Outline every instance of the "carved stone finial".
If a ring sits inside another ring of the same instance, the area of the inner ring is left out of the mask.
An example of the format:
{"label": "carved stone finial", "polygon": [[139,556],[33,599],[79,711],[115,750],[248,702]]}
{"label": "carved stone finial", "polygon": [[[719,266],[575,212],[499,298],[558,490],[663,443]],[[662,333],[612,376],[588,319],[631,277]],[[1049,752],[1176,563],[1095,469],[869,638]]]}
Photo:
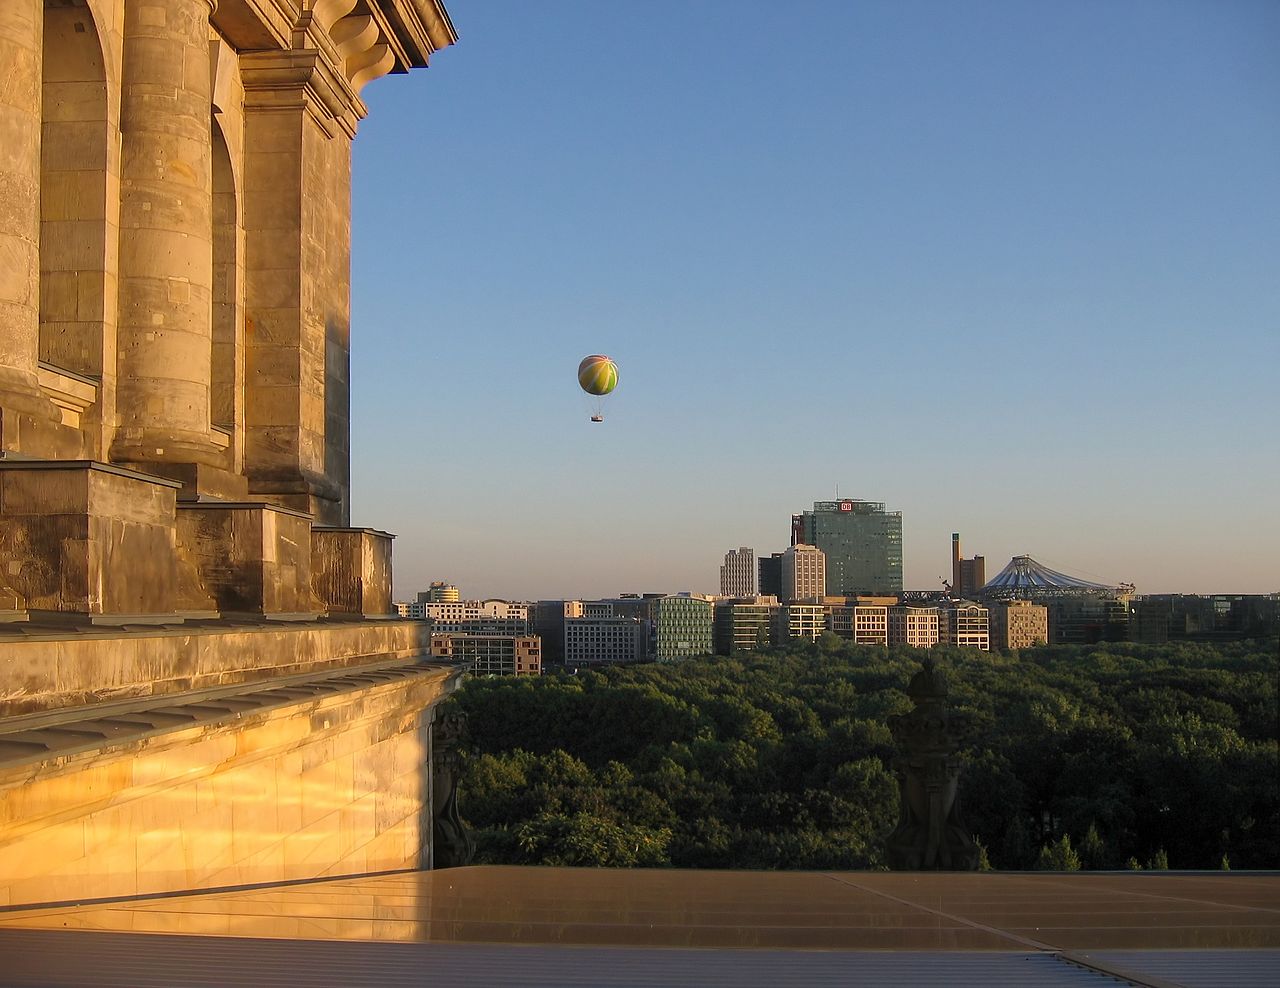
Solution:
{"label": "carved stone finial", "polygon": [[895,870],[977,870],[979,853],[961,819],[958,784],[963,762],[956,754],[957,742],[951,732],[946,706],[947,690],[945,676],[930,656],[910,681],[907,691],[915,706],[910,713],[888,717],[890,729],[902,753],[892,761],[900,791],[900,821],[885,843],[888,863]]}
{"label": "carved stone finial", "polygon": [[468,732],[466,714],[456,709],[448,709],[432,723],[432,736],[433,864],[435,868],[457,867],[470,864],[475,852],[474,839],[460,818],[457,806],[457,783],[462,768],[464,747]]}

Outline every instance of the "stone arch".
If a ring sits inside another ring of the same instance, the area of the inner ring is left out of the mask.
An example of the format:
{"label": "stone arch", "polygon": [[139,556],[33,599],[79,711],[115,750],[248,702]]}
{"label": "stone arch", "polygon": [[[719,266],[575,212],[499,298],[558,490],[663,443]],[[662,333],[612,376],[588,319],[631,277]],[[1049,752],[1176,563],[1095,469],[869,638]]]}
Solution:
{"label": "stone arch", "polygon": [[238,189],[230,151],[221,125],[216,114],[212,118],[212,319],[210,412],[213,425],[236,436],[241,430],[244,412],[243,267],[243,227]]}
{"label": "stone arch", "polygon": [[39,359],[80,375],[98,378],[104,373],[104,326],[107,316],[109,146],[108,91],[102,42],[93,14],[84,0],[45,0],[42,87]]}

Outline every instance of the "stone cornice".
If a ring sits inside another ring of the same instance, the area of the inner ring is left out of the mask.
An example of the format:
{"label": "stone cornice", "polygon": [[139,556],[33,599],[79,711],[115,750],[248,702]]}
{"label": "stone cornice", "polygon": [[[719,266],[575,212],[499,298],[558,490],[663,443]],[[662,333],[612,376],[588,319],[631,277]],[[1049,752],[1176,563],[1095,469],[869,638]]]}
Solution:
{"label": "stone cornice", "polygon": [[[358,94],[365,84],[387,73],[426,65],[431,53],[457,39],[441,0],[309,0],[305,9],[297,10],[286,47],[241,52],[241,69],[247,110],[305,108],[328,136],[354,136],[358,122],[367,114],[367,107]],[[220,11],[236,10],[236,5],[294,5],[300,0],[222,0]]]}
{"label": "stone cornice", "polygon": [[439,0],[368,0],[371,10],[376,9],[386,27],[388,34],[396,38],[397,63],[394,71],[404,72],[411,68],[427,66],[432,53],[457,42],[457,36],[443,3]]}
{"label": "stone cornice", "polygon": [[337,70],[332,60],[316,47],[299,50],[251,53],[241,57],[241,73],[245,91],[246,110],[304,108],[330,137],[344,134],[349,138],[354,137],[357,121],[367,114],[367,108],[343,74]]}

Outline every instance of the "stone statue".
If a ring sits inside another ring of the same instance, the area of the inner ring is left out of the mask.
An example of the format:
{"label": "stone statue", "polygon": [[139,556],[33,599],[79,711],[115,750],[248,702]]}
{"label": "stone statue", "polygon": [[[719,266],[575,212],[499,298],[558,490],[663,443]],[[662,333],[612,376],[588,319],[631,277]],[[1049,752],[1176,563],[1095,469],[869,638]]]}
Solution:
{"label": "stone statue", "polygon": [[963,763],[956,753],[956,739],[950,734],[946,704],[946,681],[932,658],[925,658],[921,670],[912,677],[907,691],[915,706],[909,714],[889,716],[889,726],[901,753],[892,762],[900,787],[900,819],[886,843],[888,864],[894,870],[977,870],[980,853],[961,820],[958,783]]}
{"label": "stone statue", "polygon": [[474,840],[459,816],[457,805],[457,782],[462,770],[463,748],[467,734],[467,718],[462,711],[451,709],[437,717],[432,726],[432,745],[433,867],[438,868],[456,867],[470,864],[475,852]]}

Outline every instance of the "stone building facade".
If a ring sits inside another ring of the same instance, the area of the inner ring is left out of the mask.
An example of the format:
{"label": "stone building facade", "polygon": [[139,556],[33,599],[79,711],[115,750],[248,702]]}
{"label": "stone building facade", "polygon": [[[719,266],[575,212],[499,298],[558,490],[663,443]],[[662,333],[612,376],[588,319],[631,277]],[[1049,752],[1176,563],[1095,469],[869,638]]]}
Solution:
{"label": "stone building facade", "polygon": [[441,0],[0,0],[0,904],[9,905],[430,866],[433,805],[430,776],[435,705],[457,685],[459,669],[432,661],[425,625],[391,619],[391,535],[348,524],[351,144],[366,109],[360,91],[376,77],[419,67],[456,37]]}
{"label": "stone building facade", "polygon": [[[38,506],[56,493],[80,502],[64,511],[93,529],[94,500],[77,492],[95,483],[138,507],[128,525],[156,535],[173,526],[175,549],[192,548],[166,509],[209,501],[262,508],[195,509],[191,530],[259,529],[271,556],[272,529],[289,527],[288,540],[314,526],[341,529],[349,524],[350,151],[358,122],[366,113],[360,90],[378,76],[419,66],[455,36],[439,0],[5,0],[0,19],[0,64],[6,66],[0,122],[0,452],[28,497],[18,526],[29,537],[47,523]],[[6,551],[24,560],[6,576],[9,597],[26,597],[50,550],[9,531]],[[192,599],[134,601],[138,613],[220,609],[196,593]],[[115,556],[117,569],[130,570],[118,539],[89,552],[89,584],[100,556]],[[83,601],[45,593],[39,607],[76,611]],[[55,481],[38,469],[48,460],[63,463]],[[315,610],[312,601],[297,600],[297,611]]]}

